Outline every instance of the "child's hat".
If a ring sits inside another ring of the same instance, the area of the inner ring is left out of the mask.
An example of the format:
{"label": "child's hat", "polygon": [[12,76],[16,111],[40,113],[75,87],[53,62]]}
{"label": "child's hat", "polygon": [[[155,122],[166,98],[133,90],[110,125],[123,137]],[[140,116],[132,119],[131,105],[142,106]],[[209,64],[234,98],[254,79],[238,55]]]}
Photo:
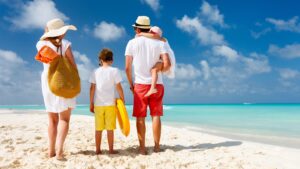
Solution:
{"label": "child's hat", "polygon": [[153,26],[152,28],[151,26],[150,32],[157,34],[161,37],[162,37],[162,33],[163,33],[161,29],[159,27],[155,26]]}

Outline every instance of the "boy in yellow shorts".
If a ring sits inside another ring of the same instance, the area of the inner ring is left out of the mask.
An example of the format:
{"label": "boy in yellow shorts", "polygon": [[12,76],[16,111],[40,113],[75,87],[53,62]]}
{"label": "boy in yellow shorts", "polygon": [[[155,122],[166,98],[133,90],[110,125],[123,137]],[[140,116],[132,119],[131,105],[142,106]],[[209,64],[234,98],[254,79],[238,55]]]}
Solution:
{"label": "boy in yellow shorts", "polygon": [[96,150],[96,154],[101,154],[101,147],[100,149],[102,134],[102,130],[107,130],[107,134],[109,149],[109,154],[114,154],[119,153],[113,149],[114,135],[114,129],[116,129],[116,107],[115,88],[118,93],[120,97],[124,103],[124,96],[122,87],[120,82],[122,81],[121,75],[119,70],[111,66],[113,62],[113,54],[111,50],[105,48],[100,52],[99,57],[99,62],[100,67],[95,70],[92,74],[89,80],[91,84],[90,91],[90,112],[94,113],[95,119],[95,134]]}

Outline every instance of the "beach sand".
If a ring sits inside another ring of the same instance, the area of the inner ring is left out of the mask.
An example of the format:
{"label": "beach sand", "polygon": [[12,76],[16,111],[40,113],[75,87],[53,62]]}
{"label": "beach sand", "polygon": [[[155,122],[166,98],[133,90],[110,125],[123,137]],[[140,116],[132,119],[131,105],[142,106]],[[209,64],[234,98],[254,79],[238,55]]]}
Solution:
{"label": "beach sand", "polygon": [[101,168],[109,169],[110,168],[151,168],[155,169],[162,168],[166,169],[171,168],[214,169],[221,169],[225,168],[232,169],[298,169],[300,166],[300,149],[296,149],[230,139],[193,131],[182,128],[176,128],[163,125],[161,141],[161,148],[165,151],[158,153],[153,153],[153,139],[152,135],[151,124],[147,124],[146,143],[149,155],[141,155],[137,154],[138,143],[135,126],[134,122],[131,122],[131,134],[127,137],[123,136],[118,128],[115,133],[115,147],[120,153],[116,155],[109,155],[107,142],[106,131],[103,136],[102,147],[104,154],[100,155],[95,155],[94,130],[94,120],[92,116],[72,115],[69,134],[65,143],[65,153],[66,161],[58,161],[54,158],[47,158],[47,114],[36,111],[31,112],[19,110],[0,110],[0,169],[17,168],[84,168],[88,169]]}

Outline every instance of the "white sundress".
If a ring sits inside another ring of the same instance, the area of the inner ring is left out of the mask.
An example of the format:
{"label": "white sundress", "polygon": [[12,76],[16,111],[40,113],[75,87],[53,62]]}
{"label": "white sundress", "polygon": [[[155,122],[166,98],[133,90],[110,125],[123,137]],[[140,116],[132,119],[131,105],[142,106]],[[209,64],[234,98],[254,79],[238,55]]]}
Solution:
{"label": "white sundress", "polygon": [[[41,75],[41,81],[42,91],[46,112],[56,113],[60,113],[68,109],[69,108],[75,108],[76,104],[76,97],[69,99],[68,99],[54,95],[50,90],[48,84],[48,74],[49,66],[51,65],[43,63],[44,70],[43,71]],[[38,41],[36,47],[38,51],[45,45],[51,48],[55,51],[57,51],[57,47],[53,45],[50,41]],[[63,39],[62,42],[62,52],[64,56],[65,54],[65,53],[68,48],[71,44],[69,41]]]}

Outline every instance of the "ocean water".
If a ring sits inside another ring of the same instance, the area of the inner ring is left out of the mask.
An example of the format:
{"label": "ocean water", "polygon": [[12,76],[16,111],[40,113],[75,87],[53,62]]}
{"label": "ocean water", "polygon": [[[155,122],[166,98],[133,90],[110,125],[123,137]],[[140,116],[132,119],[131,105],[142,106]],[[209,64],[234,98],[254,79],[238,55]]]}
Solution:
{"label": "ocean water", "polygon": [[[212,134],[219,135],[235,139],[241,139],[285,146],[300,148],[300,104],[222,104],[214,105],[164,105],[164,115],[162,118],[163,123],[180,128],[185,128],[197,131],[206,132]],[[25,106],[0,106],[0,109],[26,109],[43,110],[44,106],[34,105],[27,105]],[[88,105],[78,105],[72,114],[92,115],[89,111]],[[127,110],[131,118],[132,110],[132,105],[127,105]],[[149,116],[147,120],[151,120]]]}

